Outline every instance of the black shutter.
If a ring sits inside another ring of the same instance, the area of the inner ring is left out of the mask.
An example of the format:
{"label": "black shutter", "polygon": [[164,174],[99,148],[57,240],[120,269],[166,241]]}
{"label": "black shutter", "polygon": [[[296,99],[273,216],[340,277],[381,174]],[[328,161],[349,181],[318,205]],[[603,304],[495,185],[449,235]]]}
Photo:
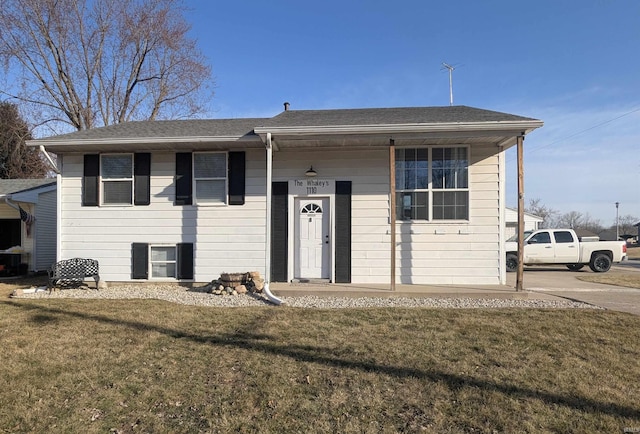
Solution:
{"label": "black shutter", "polygon": [[177,245],[178,258],[177,259],[178,263],[177,278],[180,279],[194,279],[194,264],[193,247],[193,243],[181,243]]}
{"label": "black shutter", "polygon": [[99,183],[100,161],[99,154],[86,154],[84,157],[83,180],[82,185],[82,206],[99,206]]}
{"label": "black shutter", "polygon": [[336,283],[351,283],[351,205],[352,185],[351,181],[336,181],[335,211],[336,227],[336,232],[335,237],[336,241],[335,250],[335,258],[336,262],[335,269],[335,275]]}
{"label": "black shutter", "polygon": [[272,224],[271,233],[271,281],[282,282],[287,282],[288,246],[288,182],[272,182],[272,201],[271,220]]}
{"label": "black shutter", "polygon": [[175,205],[192,205],[192,153],[176,153],[175,198]]}
{"label": "black shutter", "polygon": [[150,205],[150,186],[151,164],[151,153],[136,153],[134,156],[134,205]]}
{"label": "black shutter", "polygon": [[148,279],[148,243],[132,243],[132,279]]}
{"label": "black shutter", "polygon": [[245,202],[245,152],[229,152],[228,157],[228,166],[229,190],[228,205],[243,205]]}

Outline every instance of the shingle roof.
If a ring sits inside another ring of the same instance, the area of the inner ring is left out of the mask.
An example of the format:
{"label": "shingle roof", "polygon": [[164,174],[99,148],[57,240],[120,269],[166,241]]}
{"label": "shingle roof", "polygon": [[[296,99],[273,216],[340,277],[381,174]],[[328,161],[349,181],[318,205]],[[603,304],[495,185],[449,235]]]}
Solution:
{"label": "shingle roof", "polygon": [[55,136],[44,140],[56,139],[61,141],[70,140],[95,140],[127,137],[132,139],[145,138],[206,137],[234,137],[255,136],[252,129],[263,124],[268,119],[262,118],[244,118],[242,119],[213,119],[179,120],[139,121],[128,122]]}
{"label": "shingle roof", "polygon": [[460,122],[471,123],[510,121],[526,121],[535,119],[493,111],[464,106],[448,106],[444,107],[417,107],[395,108],[346,109],[328,110],[291,110],[285,111],[267,121],[265,127],[329,126],[342,125],[346,126],[363,125],[421,124],[456,123]]}
{"label": "shingle roof", "polygon": [[56,184],[56,179],[52,178],[47,178],[45,179],[0,179],[0,196],[10,194],[21,192],[48,185]]}

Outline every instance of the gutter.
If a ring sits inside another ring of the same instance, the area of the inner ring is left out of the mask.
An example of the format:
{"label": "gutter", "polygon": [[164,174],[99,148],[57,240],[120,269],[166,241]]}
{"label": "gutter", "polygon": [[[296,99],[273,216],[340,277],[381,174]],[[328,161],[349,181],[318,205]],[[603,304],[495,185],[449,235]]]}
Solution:
{"label": "gutter", "polygon": [[102,145],[108,144],[113,145],[158,145],[192,143],[214,143],[245,142],[249,143],[258,142],[262,142],[259,136],[248,136],[189,136],[161,137],[153,138],[149,137],[131,138],[120,138],[116,137],[112,138],[78,139],[39,139],[26,141],[27,146],[37,146],[41,144],[48,146],[61,147],[73,146]]}
{"label": "gutter", "polygon": [[265,230],[266,234],[265,247],[265,283],[263,291],[269,301],[276,305],[280,305],[284,302],[274,295],[269,288],[271,276],[271,222],[272,200],[272,162],[273,150],[271,133],[267,133],[266,138],[266,168],[267,172],[266,177],[266,223]]}
{"label": "gutter", "polygon": [[419,124],[391,124],[369,125],[340,125],[318,126],[276,127],[257,127],[253,130],[256,134],[261,135],[270,132],[275,134],[294,135],[325,134],[384,134],[415,133],[438,132],[450,132],[518,130],[528,133],[543,126],[543,121],[537,120],[529,120],[525,121],[508,121],[455,123]]}

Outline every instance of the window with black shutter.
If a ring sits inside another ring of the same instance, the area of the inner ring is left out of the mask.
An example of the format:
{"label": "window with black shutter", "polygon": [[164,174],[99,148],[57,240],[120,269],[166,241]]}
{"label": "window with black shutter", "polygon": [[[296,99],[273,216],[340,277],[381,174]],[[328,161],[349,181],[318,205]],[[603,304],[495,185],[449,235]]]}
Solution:
{"label": "window with black shutter", "polygon": [[84,154],[84,161],[82,185],[82,206],[113,205],[150,205],[151,153],[137,153],[135,154]]}

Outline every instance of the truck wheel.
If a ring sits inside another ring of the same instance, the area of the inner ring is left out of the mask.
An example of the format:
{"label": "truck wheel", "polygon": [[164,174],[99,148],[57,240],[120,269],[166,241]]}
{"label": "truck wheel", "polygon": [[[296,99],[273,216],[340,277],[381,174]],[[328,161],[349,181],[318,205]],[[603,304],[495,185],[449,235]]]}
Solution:
{"label": "truck wheel", "polygon": [[606,272],[610,269],[611,265],[611,260],[609,256],[603,253],[595,253],[592,257],[589,265],[591,270],[594,272]]}
{"label": "truck wheel", "polygon": [[584,267],[584,264],[567,264],[566,267],[571,271],[578,271]]}
{"label": "truck wheel", "polygon": [[506,268],[507,272],[513,272],[517,271],[518,265],[518,260],[516,255],[511,253],[510,253],[506,255]]}

